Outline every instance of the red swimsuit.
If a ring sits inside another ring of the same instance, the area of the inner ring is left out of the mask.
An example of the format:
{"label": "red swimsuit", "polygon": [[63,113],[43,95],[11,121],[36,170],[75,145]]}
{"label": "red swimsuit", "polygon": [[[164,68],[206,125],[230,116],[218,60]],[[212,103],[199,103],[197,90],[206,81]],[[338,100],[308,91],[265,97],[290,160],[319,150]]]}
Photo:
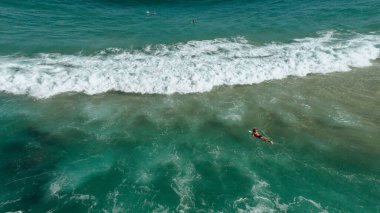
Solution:
{"label": "red swimsuit", "polygon": [[257,132],[253,132],[253,134],[251,134],[255,137],[259,138],[264,137]]}

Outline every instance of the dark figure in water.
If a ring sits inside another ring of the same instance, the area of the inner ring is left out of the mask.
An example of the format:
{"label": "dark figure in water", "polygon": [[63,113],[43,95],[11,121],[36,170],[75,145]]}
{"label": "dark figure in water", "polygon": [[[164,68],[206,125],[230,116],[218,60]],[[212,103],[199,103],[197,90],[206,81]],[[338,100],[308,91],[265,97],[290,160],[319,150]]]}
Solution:
{"label": "dark figure in water", "polygon": [[252,131],[251,135],[252,133],[252,137],[253,136],[262,140],[271,144],[273,144],[273,142],[267,138],[261,135],[255,127]]}

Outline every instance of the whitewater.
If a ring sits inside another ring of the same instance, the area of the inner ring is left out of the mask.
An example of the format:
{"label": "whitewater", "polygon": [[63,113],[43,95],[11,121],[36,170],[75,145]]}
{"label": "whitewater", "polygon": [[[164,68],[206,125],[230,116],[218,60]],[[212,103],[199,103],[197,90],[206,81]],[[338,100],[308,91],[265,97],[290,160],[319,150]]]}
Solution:
{"label": "whitewater", "polygon": [[32,56],[24,56],[20,54],[9,55],[0,57],[0,91],[13,94],[24,94],[39,98],[46,98],[66,92],[79,92],[92,95],[109,91],[119,91],[127,93],[155,94],[192,93],[207,92],[218,86],[227,85],[241,85],[258,83],[269,80],[285,78],[289,76],[303,76],[313,73],[324,73],[349,71],[354,67],[358,68],[372,65],[371,60],[377,59],[380,54],[380,36],[375,34],[364,34],[341,35],[333,31],[320,33],[319,37],[296,39],[289,43],[282,43],[276,42],[260,45],[256,45],[243,37],[226,38],[198,41],[191,41],[169,45],[150,45],[140,50],[109,48],[90,55],[79,54],[40,53]]}

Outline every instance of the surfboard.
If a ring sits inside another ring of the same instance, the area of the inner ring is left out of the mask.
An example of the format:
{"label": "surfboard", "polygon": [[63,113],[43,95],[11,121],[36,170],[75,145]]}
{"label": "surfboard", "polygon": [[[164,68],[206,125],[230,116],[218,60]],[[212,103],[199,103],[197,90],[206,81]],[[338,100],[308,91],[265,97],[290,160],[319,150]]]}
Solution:
{"label": "surfboard", "polygon": [[[272,145],[274,144],[274,141],[269,138],[270,137],[265,136],[265,132],[263,132],[265,137],[266,137],[270,140]],[[252,131],[250,130],[247,131],[251,134],[252,134]]]}

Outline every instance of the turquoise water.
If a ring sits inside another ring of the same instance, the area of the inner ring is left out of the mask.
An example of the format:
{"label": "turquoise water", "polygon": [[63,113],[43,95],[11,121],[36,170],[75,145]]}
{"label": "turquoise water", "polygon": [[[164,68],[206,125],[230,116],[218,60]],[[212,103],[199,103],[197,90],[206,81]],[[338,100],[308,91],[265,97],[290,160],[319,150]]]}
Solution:
{"label": "turquoise water", "polygon": [[[4,185],[0,189],[0,212],[285,212],[380,212],[380,186],[380,53],[380,3],[376,1],[195,1],[59,1],[1,1],[0,6],[0,169],[0,177]],[[250,137],[249,132],[254,127],[259,128],[262,133],[274,141],[274,146]]]}
{"label": "turquoise water", "polygon": [[[120,0],[104,1],[99,0],[63,1],[52,0],[44,1],[10,1],[6,0],[1,2],[1,26],[2,32],[0,44],[1,48],[0,53],[7,54],[12,54],[16,52],[29,53],[53,52],[64,53],[76,53],[80,51],[90,53],[112,47],[121,48],[138,48],[150,44],[170,44],[192,40],[206,40],[239,36],[244,36],[253,43],[288,42],[295,38],[302,38],[310,36],[315,36],[317,32],[333,30],[342,31],[351,31],[359,33],[379,32],[380,24],[379,2],[375,0],[351,1],[318,1],[314,0],[306,1],[299,0],[293,1],[271,1],[267,0],[249,1],[196,0],[190,1],[159,0],[149,1],[124,1]],[[191,24],[193,19],[197,20],[196,25]]]}

